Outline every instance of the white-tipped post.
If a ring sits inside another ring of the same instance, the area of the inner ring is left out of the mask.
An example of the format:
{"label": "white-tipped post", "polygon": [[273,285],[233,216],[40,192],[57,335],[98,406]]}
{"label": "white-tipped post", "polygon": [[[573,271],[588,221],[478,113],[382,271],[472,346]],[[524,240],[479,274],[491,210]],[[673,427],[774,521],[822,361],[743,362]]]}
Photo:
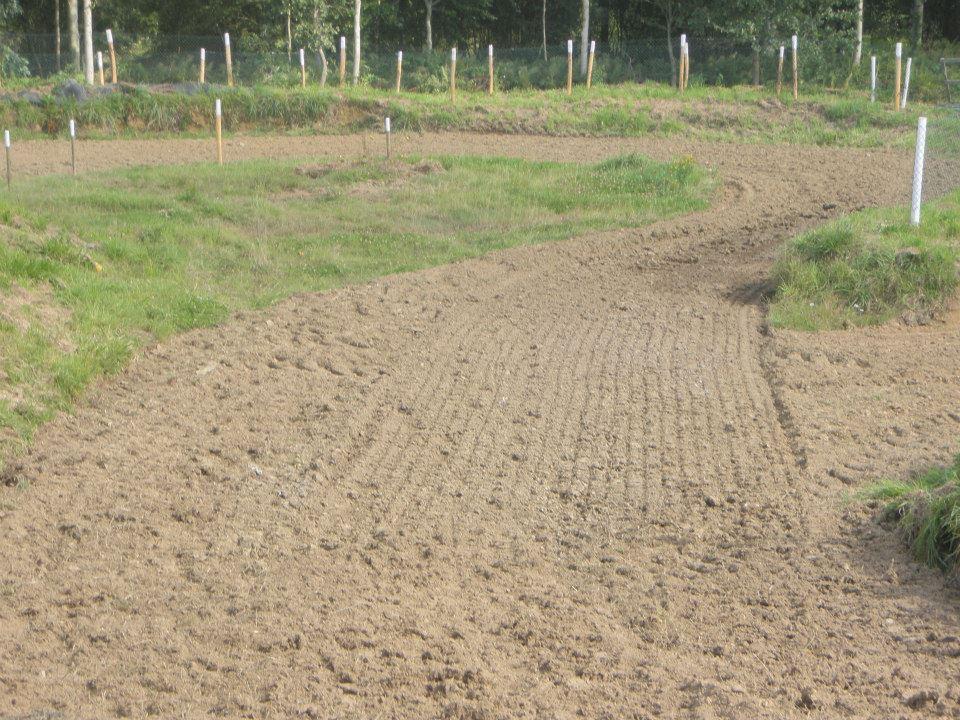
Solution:
{"label": "white-tipped post", "polygon": [[573,40],[568,38],[567,45],[567,74],[566,91],[568,95],[572,95],[573,73]]}
{"label": "white-tipped post", "polygon": [[305,53],[305,49],[300,47],[299,52],[299,60],[301,72],[301,86],[306,88],[306,74]]}
{"label": "white-tipped post", "polygon": [[339,43],[339,65],[338,69],[339,83],[340,87],[343,87],[345,82],[346,62],[346,36],[340,36]]}
{"label": "white-tipped post", "polygon": [[905,109],[907,105],[910,84],[912,65],[912,57],[908,57],[906,65],[903,92],[901,100],[901,109]]}
{"label": "white-tipped post", "polygon": [[912,191],[910,224],[914,226],[918,226],[920,222],[920,214],[922,195],[922,188],[927,119],[926,117],[921,116],[918,121]]}
{"label": "white-tipped post", "polygon": [[488,94],[491,95],[494,93],[494,54],[493,45],[489,43],[488,48]]}
{"label": "white-tipped post", "polygon": [[76,173],[76,156],[75,149],[76,127],[75,121],[72,117],[69,121],[69,131],[71,154],[71,172],[74,176]]}
{"label": "white-tipped post", "polygon": [[873,54],[871,57],[871,81],[871,102],[876,102],[877,69],[877,57]]}
{"label": "white-tipped post", "polygon": [[587,82],[587,87],[588,89],[592,87],[592,80],[594,67],[596,46],[596,40],[591,40],[589,48]]}
{"label": "white-tipped post", "polygon": [[200,60],[199,83],[201,84],[205,84],[206,55],[205,48],[200,48]]}
{"label": "white-tipped post", "polygon": [[456,77],[457,55],[457,47],[452,47],[451,52],[450,86],[451,98],[455,100],[456,94]]}
{"label": "white-tipped post", "polygon": [[384,128],[386,140],[386,158],[390,160],[391,152],[391,120],[389,117],[385,117]]}
{"label": "white-tipped post", "polygon": [[401,91],[402,87],[403,59],[403,51],[399,50],[397,53],[396,82],[396,86],[395,89],[398,94]]}
{"label": "white-tipped post", "polygon": [[902,65],[902,43],[898,42],[895,46],[895,66],[894,89],[894,95],[893,110],[900,110],[901,99]]}
{"label": "white-tipped post", "polygon": [[793,96],[794,100],[797,100],[799,96],[798,53],[798,35],[794,34],[791,39],[792,53],[792,68]]}
{"label": "white-tipped post", "polygon": [[222,106],[221,99],[217,98],[215,101],[215,128],[217,148],[217,156],[218,164],[223,165],[223,159],[222,126]]}
{"label": "white-tipped post", "polygon": [[10,130],[4,130],[4,142],[6,166],[6,181],[8,189],[11,187],[11,161],[10,157],[11,153],[11,145]]}
{"label": "white-tipped post", "polygon": [[99,84],[102,86],[105,85],[104,65],[103,60],[103,55],[102,51],[97,51],[97,63]]}
{"label": "white-tipped post", "polygon": [[111,69],[112,83],[117,84],[117,77],[116,56],[112,31],[111,29],[106,29],[106,36],[111,63]]}
{"label": "white-tipped post", "polygon": [[233,75],[232,56],[230,37],[229,32],[224,32],[224,43],[227,78],[227,82],[228,86],[232,87],[234,83]]}

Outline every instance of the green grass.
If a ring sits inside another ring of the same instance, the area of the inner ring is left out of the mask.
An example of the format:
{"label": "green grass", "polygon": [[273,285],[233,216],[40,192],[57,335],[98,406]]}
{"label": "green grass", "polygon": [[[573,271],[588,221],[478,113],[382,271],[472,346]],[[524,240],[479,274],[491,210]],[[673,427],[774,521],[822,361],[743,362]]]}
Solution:
{"label": "green grass", "polygon": [[833,222],[795,238],[784,248],[772,271],[776,291],[770,307],[770,320],[774,326],[805,330],[836,329],[882,323],[901,315],[923,320],[942,308],[957,290],[960,255],[960,190],[924,206],[920,227],[909,226],[907,209],[899,208],[863,211]]}
{"label": "green grass", "polygon": [[665,136],[744,142],[778,142],[840,146],[909,148],[919,113],[928,114],[933,122],[945,124],[944,138],[960,136],[960,121],[955,114],[928,106],[913,105],[905,112],[892,112],[888,103],[870,103],[863,92],[836,93],[811,88],[795,103],[786,91],[777,102],[769,88],[692,86],[682,97],[670,86],[650,83],[576,88],[570,98],[562,91],[510,91],[489,96],[477,91],[461,91],[455,103],[445,93],[396,93],[365,87],[344,89],[253,87],[230,89],[214,86],[197,95],[152,92],[143,88],[92,99],[79,104],[47,95],[39,106],[18,100],[0,102],[0,124],[15,129],[17,138],[64,135],[70,117],[76,117],[82,137],[209,134],[214,94],[223,98],[226,131],[342,133],[380,128],[384,116],[390,116],[397,131],[473,131],[560,135]]}
{"label": "green grass", "polygon": [[66,176],[25,179],[0,199],[0,460],[26,442],[37,425],[70,404],[94,378],[119,371],[138,346],[186,329],[218,323],[238,309],[261,308],[300,291],[319,291],[384,275],[437,265],[507,247],[568,238],[588,230],[639,226],[659,218],[706,207],[715,183],[707,173],[689,161],[659,163],[637,156],[624,156],[589,165],[466,157],[312,165],[319,171],[303,174],[293,162],[262,161],[137,169],[71,178]]}
{"label": "green grass", "polygon": [[907,481],[887,480],[878,483],[864,493],[865,497],[882,502],[882,514],[884,519],[897,525],[917,560],[942,570],[949,571],[957,569],[960,552],[960,454],[951,466],[932,469]]}

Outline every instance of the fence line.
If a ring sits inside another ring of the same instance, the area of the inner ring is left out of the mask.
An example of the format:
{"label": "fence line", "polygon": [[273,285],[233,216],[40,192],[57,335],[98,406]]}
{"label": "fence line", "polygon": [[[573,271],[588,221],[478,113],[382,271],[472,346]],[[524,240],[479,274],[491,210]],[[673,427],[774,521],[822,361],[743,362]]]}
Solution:
{"label": "fence line", "polygon": [[[146,39],[113,34],[118,80],[134,84],[194,83],[201,77],[213,84],[230,84],[230,63],[236,85],[273,84],[294,86],[302,83],[305,70],[318,79],[325,58],[337,58],[342,68],[351,49],[347,45],[339,54],[336,40],[321,54],[318,48],[306,48],[304,69],[282,48],[267,47],[257,38],[232,38],[228,47],[223,36],[164,36]],[[655,82],[676,85],[683,69],[692,68],[683,75],[684,84],[718,86],[764,84],[774,87],[780,73],[780,47],[792,44],[792,37],[776,38],[758,54],[748,43],[724,38],[691,36],[682,54],[678,42],[667,44],[663,38],[640,39],[611,48],[594,40],[589,84],[613,84]],[[565,41],[549,49],[546,60],[541,47],[495,48],[495,67],[491,76],[487,45],[471,47],[460,46],[456,70],[458,88],[487,91],[491,81],[500,90],[531,89],[563,89],[567,83],[569,45]],[[365,48],[361,68],[361,82],[375,88],[396,90],[398,75],[398,51],[402,51],[402,90],[425,92],[449,92],[451,86],[449,50],[426,51],[409,48]],[[869,64],[851,67],[851,48],[843,41],[800,38],[802,49],[799,72],[802,84],[832,87],[848,86],[864,90],[870,89]],[[69,52],[57,59],[53,35],[19,35],[0,38],[0,43],[13,50],[21,65],[7,54],[0,69],[5,77],[25,75],[45,80],[69,66]],[[917,53],[912,58],[911,96],[915,100],[940,101],[946,98],[937,66],[939,58]],[[877,92],[887,94],[893,90],[894,78],[880,72]],[[893,70],[892,53],[884,46],[875,53],[891,62],[881,62],[881,67]],[[105,32],[95,34],[95,49],[100,52],[108,49]],[[577,67],[572,80],[579,85],[588,82]]]}

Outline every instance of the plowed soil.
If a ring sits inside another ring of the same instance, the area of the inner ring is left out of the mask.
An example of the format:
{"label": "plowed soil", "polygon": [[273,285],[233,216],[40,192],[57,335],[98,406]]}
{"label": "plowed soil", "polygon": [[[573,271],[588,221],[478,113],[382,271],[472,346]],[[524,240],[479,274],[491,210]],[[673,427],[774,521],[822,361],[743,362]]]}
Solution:
{"label": "plowed soil", "polygon": [[[849,494],[862,482],[948,458],[960,429],[960,337],[952,317],[924,327],[807,335],[768,331],[759,298],[775,245],[804,227],[862,206],[905,202],[911,157],[896,153],[641,141],[430,135],[401,139],[399,152],[482,152],[577,161],[636,149],[660,157],[687,153],[717,169],[725,184],[713,210],[652,226],[521,249],[321,295],[301,296],[211,329],[191,332],[142,353],[125,374],[94,389],[76,412],[48,424],[15,474],[28,488],[0,487],[0,714],[61,713],[63,717],[573,718],[734,718],[960,716],[960,597],[941,574],[916,566]],[[231,157],[359,153],[376,139],[233,138]],[[209,149],[195,142],[85,144],[86,165],[195,159]],[[41,173],[63,168],[52,143],[22,144],[20,166]],[[957,167],[933,162],[928,177],[933,192],[960,178]]]}

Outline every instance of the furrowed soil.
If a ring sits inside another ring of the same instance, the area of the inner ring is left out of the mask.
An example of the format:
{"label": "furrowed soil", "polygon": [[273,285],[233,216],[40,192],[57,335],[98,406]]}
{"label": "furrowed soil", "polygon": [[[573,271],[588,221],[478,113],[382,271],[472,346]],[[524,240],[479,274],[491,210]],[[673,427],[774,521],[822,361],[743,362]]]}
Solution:
{"label": "furrowed soil", "polygon": [[[560,718],[735,718],[960,716],[960,597],[946,577],[918,566],[848,493],[877,474],[901,474],[951,455],[960,427],[960,336],[953,316],[923,328],[901,327],[812,335],[768,331],[760,299],[775,246],[803,228],[863,206],[905,202],[912,158],[899,153],[633,140],[427,135],[399,139],[398,152],[502,154],[585,161],[634,150],[660,157],[688,154],[716,169],[725,182],[713,209],[644,228],[495,253],[487,257],[286,302],[149,348],[120,376],[93,389],[77,411],[46,426],[0,492],[0,715],[83,717]],[[208,143],[160,141],[83,144],[85,167],[194,160],[209,153]],[[356,154],[383,138],[257,138],[231,138],[228,157]],[[64,170],[61,147],[43,142],[20,144],[18,168],[37,173]],[[928,182],[935,193],[960,179],[960,168],[932,161]]]}

